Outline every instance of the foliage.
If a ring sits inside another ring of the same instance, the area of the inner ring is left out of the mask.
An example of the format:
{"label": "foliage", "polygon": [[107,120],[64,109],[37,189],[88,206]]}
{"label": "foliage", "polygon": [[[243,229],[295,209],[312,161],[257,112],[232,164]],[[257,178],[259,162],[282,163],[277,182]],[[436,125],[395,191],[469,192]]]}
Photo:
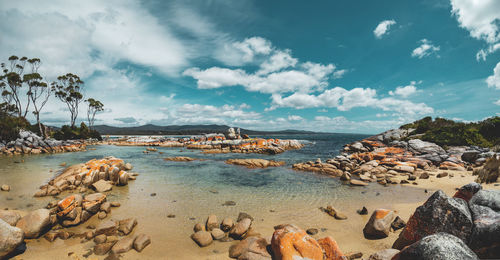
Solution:
{"label": "foliage", "polygon": [[31,126],[29,122],[23,117],[16,116],[17,112],[13,106],[3,102],[0,106],[0,140],[7,142],[15,140],[19,137],[19,129],[26,129]]}
{"label": "foliage", "polygon": [[442,146],[445,145],[451,146],[466,145],[473,145],[485,147],[489,147],[500,144],[500,117],[494,117],[478,122],[465,123],[441,118],[437,118],[433,121],[431,117],[426,117],[412,123],[401,126],[400,129],[416,129],[410,134],[421,134],[421,140],[432,142]]}
{"label": "foliage", "polygon": [[100,112],[104,110],[104,105],[99,101],[92,98],[90,98],[85,101],[88,103],[87,117],[89,124],[89,126],[91,129],[94,124],[95,120],[95,116],[97,112]]}
{"label": "foliage", "polygon": [[66,75],[58,76],[57,81],[52,83],[52,89],[54,92],[56,97],[66,104],[69,110],[71,115],[71,119],[70,123],[71,127],[74,127],[78,114],[78,108],[83,99],[83,94],[80,92],[83,90],[83,86],[84,82],[76,75],[71,73],[67,73]]}
{"label": "foliage", "polygon": [[96,138],[94,139],[102,140],[102,138],[98,131],[89,129],[86,124],[82,122],[80,125],[80,127],[64,125],[61,129],[54,132],[52,134],[53,137],[58,140],[70,140]]}

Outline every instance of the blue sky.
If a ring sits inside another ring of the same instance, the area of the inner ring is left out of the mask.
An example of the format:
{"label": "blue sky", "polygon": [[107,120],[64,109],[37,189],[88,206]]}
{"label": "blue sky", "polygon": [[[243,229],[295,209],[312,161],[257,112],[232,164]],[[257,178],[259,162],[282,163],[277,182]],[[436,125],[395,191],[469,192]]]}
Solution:
{"label": "blue sky", "polygon": [[[426,116],[443,117],[464,121],[477,121],[500,113],[500,0],[351,1],[135,1],[0,1],[0,56],[5,60],[11,55],[38,57],[44,61],[41,70],[49,81],[66,72],[76,73],[85,80],[86,96],[101,100],[107,110],[97,115],[97,124],[128,126],[152,123],[161,125],[180,124],[224,124],[262,130],[297,129],[333,132],[376,133]],[[53,98],[42,116],[42,121],[57,125],[67,123],[70,114]],[[85,118],[85,108],[80,111],[81,120]]]}

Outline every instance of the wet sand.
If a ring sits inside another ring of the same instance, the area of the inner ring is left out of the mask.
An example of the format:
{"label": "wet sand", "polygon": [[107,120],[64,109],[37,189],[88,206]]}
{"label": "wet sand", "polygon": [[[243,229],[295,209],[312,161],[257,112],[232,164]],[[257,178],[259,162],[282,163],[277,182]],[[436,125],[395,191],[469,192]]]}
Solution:
{"label": "wet sand", "polygon": [[[293,223],[304,229],[315,228],[321,231],[313,237],[320,238],[328,235],[334,237],[344,253],[361,251],[366,256],[380,249],[390,248],[400,232],[392,233],[388,238],[377,240],[368,240],[363,237],[362,229],[375,208],[385,208],[395,210],[399,216],[406,221],[416,208],[420,205],[437,189],[441,189],[449,195],[453,195],[456,188],[473,181],[476,176],[471,176],[471,172],[454,172],[454,177],[432,178],[417,181],[419,185],[405,184],[383,186],[373,182],[368,187],[351,187],[324,176],[315,176],[311,173],[289,172],[311,178],[318,178],[318,183],[331,182],[330,186],[315,186],[298,181],[278,192],[274,192],[256,187],[240,187],[226,188],[205,186],[201,187],[190,184],[178,183],[169,180],[168,175],[161,175],[139,165],[133,170],[140,173],[136,181],[131,181],[127,187],[113,187],[113,191],[107,193],[109,201],[119,201],[122,207],[112,209],[112,213],[106,219],[120,219],[136,217],[139,223],[133,234],[145,233],[151,236],[152,242],[141,254],[132,250],[123,255],[123,259],[228,259],[228,249],[234,242],[215,242],[208,247],[199,248],[190,238],[194,224],[205,221],[208,214],[216,214],[220,222],[225,217],[237,218],[239,212],[246,212],[255,218],[253,229],[265,236],[270,236],[274,231],[273,226],[284,223]],[[13,191],[0,193],[0,208],[17,208],[23,211],[44,207],[53,197],[33,198],[32,194],[55,173],[49,169],[63,169],[56,162],[61,162],[57,158],[49,163],[41,164],[24,163],[7,165],[3,168],[2,181],[11,185]],[[26,252],[14,259],[67,259],[69,253],[73,252],[70,258],[84,259],[82,255],[93,247],[93,242],[80,243],[80,238],[72,238],[65,241],[59,239],[51,243],[42,238],[28,241]],[[348,220],[336,220],[317,208],[331,205],[347,215]],[[95,215],[89,221],[69,230],[79,234],[87,231],[86,226],[99,223]],[[226,166],[250,176],[258,173],[237,166]],[[369,215],[361,216],[355,212],[365,205],[369,211]],[[236,201],[236,206],[223,206],[224,201]],[[91,255],[88,259],[104,259],[104,256]],[[485,185],[486,189],[499,189],[499,186]],[[176,218],[168,218],[168,214],[174,214]],[[180,165],[192,162],[175,162]],[[26,176],[19,176],[24,172]],[[28,174],[35,172],[42,174]],[[151,196],[154,191],[157,195]]]}

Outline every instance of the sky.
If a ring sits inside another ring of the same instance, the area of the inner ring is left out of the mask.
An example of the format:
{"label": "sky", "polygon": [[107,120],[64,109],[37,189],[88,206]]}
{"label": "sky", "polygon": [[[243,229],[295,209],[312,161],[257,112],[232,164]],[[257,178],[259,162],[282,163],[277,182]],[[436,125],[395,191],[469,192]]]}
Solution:
{"label": "sky", "polygon": [[[250,129],[267,130],[296,129],[328,132],[377,133],[427,116],[447,118],[465,122],[476,121],[500,114],[500,0],[364,0],[308,1],[289,0],[277,1],[214,0],[210,1],[142,1],[132,0],[110,1],[48,1],[0,0],[0,60],[5,63],[10,55],[37,57],[42,60],[41,73],[49,82],[69,72],[79,75],[84,81],[84,96],[102,101],[106,110],[96,115],[96,123],[117,126],[207,124],[223,124]],[[64,105],[53,97],[41,114],[41,120],[50,125],[68,124],[71,115]],[[86,106],[80,108],[79,121],[86,119]]]}

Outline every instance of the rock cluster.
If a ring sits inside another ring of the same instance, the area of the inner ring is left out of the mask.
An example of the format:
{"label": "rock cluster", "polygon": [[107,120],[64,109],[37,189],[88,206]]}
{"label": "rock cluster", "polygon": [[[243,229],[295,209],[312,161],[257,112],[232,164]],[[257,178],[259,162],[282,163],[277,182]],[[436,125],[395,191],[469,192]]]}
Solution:
{"label": "rock cluster", "polygon": [[225,161],[228,164],[230,164],[242,166],[249,168],[262,168],[273,167],[277,167],[285,165],[285,161],[279,161],[260,159],[229,159]]}
{"label": "rock cluster", "polygon": [[201,247],[205,247],[211,244],[214,240],[225,241],[239,240],[244,239],[248,237],[258,235],[258,234],[253,231],[251,227],[253,219],[250,215],[243,213],[240,213],[236,222],[235,222],[230,218],[225,218],[219,223],[216,215],[210,215],[204,224],[200,223],[196,224],[193,229],[195,233],[190,237]]}
{"label": "rock cluster", "polygon": [[296,140],[267,139],[257,138],[249,138],[245,135],[241,135],[231,127],[226,134],[207,134],[196,136],[174,139],[173,138],[137,137],[125,139],[104,141],[104,144],[127,146],[149,146],[172,147],[185,147],[189,149],[201,149],[205,153],[249,153],[272,154],[278,154],[288,150],[303,148],[303,144]]}
{"label": "rock cluster", "polygon": [[49,138],[50,139],[44,139],[33,133],[29,131],[21,130],[19,133],[19,138],[13,141],[7,142],[2,142],[0,139],[0,154],[10,155],[31,154],[54,153],[69,152],[73,152],[82,151],[86,149],[86,145],[84,142],[71,140],[61,141]]}
{"label": "rock cluster", "polygon": [[78,188],[91,188],[99,192],[104,192],[110,190],[113,185],[127,185],[129,180],[135,180],[135,175],[128,172],[134,167],[129,163],[124,163],[123,160],[112,157],[108,157],[99,160],[95,159],[89,161],[84,164],[79,164],[68,167],[59,175],[48,182],[48,184],[41,186],[39,191],[35,193],[35,197],[51,196],[60,194],[62,191],[69,190],[74,190]]}
{"label": "rock cluster", "polygon": [[[500,156],[486,149],[474,147],[452,147],[445,150],[436,144],[416,139],[404,140],[412,130],[396,129],[346,145],[339,155],[324,162],[319,159],[302,163],[293,164],[292,169],[314,172],[340,178],[352,185],[365,186],[367,182],[376,181],[383,185],[405,183],[421,178],[426,179],[430,177],[428,171],[437,169],[465,171],[486,163],[486,157],[494,157],[489,160],[491,166],[484,166],[481,170],[477,169],[475,173],[480,176],[479,179],[487,179],[496,181],[498,177],[498,169],[500,162],[496,157]],[[483,152],[472,152],[471,149],[481,150]]]}
{"label": "rock cluster", "polygon": [[477,175],[477,182],[484,183],[488,183],[497,182],[499,177],[500,177],[500,156],[494,156],[486,161],[484,165],[482,167],[478,168],[473,171],[473,175]]}
{"label": "rock cluster", "polygon": [[484,190],[475,182],[462,187],[453,197],[449,197],[440,190],[435,192],[422,206],[418,207],[392,247],[402,250],[398,259],[406,259],[411,256],[420,259],[466,259],[491,258],[500,258],[500,244],[498,239],[500,235],[500,191]]}

